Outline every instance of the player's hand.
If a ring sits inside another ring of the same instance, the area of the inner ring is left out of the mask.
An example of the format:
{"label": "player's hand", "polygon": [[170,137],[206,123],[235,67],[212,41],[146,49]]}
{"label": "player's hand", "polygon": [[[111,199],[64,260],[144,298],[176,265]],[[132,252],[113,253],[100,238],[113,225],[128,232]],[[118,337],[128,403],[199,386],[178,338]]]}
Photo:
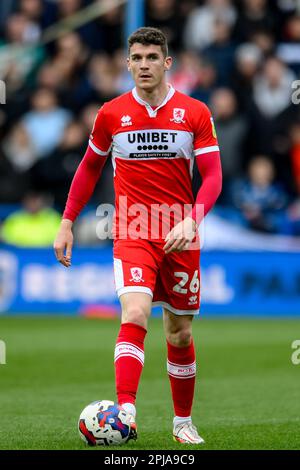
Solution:
{"label": "player's hand", "polygon": [[168,234],[165,239],[166,242],[163,248],[166,254],[173,252],[180,252],[188,248],[191,243],[195,237],[197,232],[197,225],[195,221],[190,217],[186,217],[183,221],[179,222]]}
{"label": "player's hand", "polygon": [[73,243],[72,224],[71,220],[63,219],[58,233],[54,243],[54,247],[55,255],[57,259],[63,266],[67,267],[71,267],[71,260]]}

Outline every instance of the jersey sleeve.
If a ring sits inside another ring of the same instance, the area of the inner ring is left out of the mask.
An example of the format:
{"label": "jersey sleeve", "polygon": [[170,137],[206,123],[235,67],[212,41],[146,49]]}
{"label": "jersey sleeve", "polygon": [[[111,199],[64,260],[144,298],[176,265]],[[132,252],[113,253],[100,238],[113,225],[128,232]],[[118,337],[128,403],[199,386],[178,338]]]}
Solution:
{"label": "jersey sleeve", "polygon": [[208,213],[215,203],[222,189],[222,172],[219,148],[216,133],[212,116],[207,106],[199,102],[200,106],[195,114],[194,131],[194,153],[197,166],[202,178],[202,183],[197,195],[194,206],[192,210],[191,217],[199,224],[204,216]]}
{"label": "jersey sleeve", "polygon": [[89,141],[89,145],[94,152],[99,155],[103,156],[107,156],[110,151],[112,141],[112,137],[111,133],[109,129],[109,118],[107,115],[106,105],[103,105],[98,112],[94,122],[93,128],[90,135]]}
{"label": "jersey sleeve", "polygon": [[196,156],[213,152],[219,152],[219,148],[213,118],[207,106],[202,103],[200,108],[196,111],[195,109],[194,135],[194,152],[195,156]]}

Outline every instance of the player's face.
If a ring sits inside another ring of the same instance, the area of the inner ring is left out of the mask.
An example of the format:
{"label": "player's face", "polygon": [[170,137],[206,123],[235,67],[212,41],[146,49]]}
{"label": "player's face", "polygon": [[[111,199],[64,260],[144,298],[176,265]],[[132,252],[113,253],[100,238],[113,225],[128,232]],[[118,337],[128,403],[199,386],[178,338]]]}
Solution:
{"label": "player's face", "polygon": [[151,91],[160,85],[163,81],[165,76],[165,72],[170,69],[172,62],[171,57],[164,57],[161,47],[157,45],[147,45],[147,46],[137,43],[131,45],[129,58],[127,60],[128,69],[131,73],[137,87],[146,91]]}

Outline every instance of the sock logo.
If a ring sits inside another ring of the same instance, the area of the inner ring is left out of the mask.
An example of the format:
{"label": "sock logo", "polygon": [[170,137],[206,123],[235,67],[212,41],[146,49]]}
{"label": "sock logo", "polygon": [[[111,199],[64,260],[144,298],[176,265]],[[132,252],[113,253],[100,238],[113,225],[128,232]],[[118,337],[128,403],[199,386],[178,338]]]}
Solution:
{"label": "sock logo", "polygon": [[137,359],[143,366],[144,364],[144,351],[133,344],[125,342],[121,342],[116,344],[115,353],[115,363],[119,358],[124,357],[131,357]]}
{"label": "sock logo", "polygon": [[194,377],[196,374],[196,362],[193,363],[188,365],[175,364],[171,362],[168,359],[167,364],[167,366],[168,374],[173,377],[184,379]]}

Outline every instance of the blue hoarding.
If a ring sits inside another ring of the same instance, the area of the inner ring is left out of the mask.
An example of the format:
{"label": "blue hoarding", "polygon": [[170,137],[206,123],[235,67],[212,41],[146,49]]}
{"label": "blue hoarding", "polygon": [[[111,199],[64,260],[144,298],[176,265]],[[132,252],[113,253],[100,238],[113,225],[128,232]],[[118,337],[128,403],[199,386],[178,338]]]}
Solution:
{"label": "blue hoarding", "polygon": [[[116,312],[118,308],[118,302],[115,292],[113,273],[112,251],[110,247],[93,249],[75,248],[73,252],[72,268],[67,269],[58,264],[51,249],[18,249],[2,245],[0,249],[0,312],[14,314],[31,313],[71,314],[84,313],[99,309]],[[300,272],[299,253],[244,252],[225,252],[208,251],[201,254],[201,315],[219,314],[224,315],[300,315]]]}

